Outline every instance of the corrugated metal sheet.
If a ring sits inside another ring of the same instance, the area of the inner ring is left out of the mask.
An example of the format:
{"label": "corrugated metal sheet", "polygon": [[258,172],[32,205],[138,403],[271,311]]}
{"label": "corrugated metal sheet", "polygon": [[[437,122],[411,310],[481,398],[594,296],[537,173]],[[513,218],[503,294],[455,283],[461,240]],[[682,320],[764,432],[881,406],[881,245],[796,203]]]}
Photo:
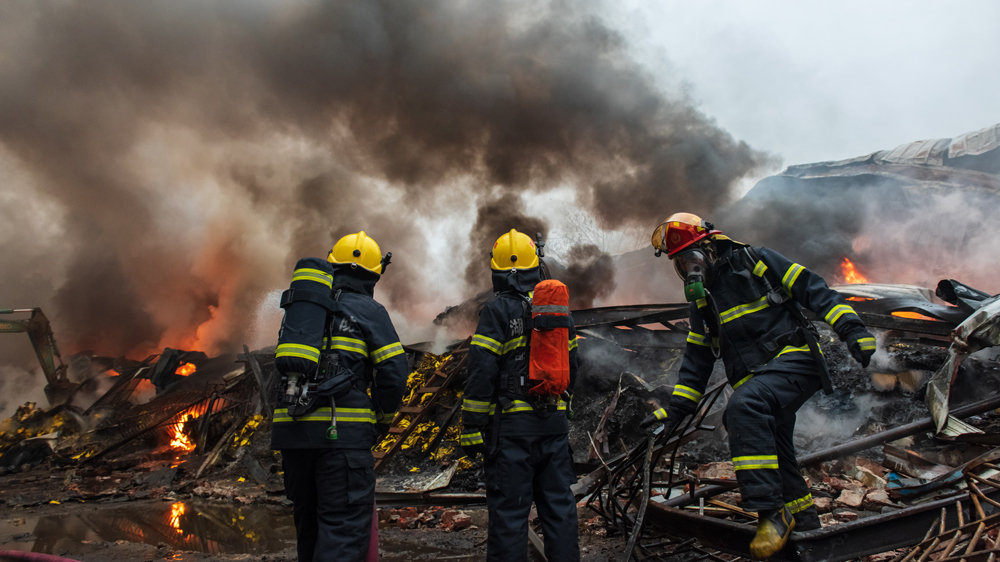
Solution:
{"label": "corrugated metal sheet", "polygon": [[949,139],[929,139],[900,145],[882,157],[883,161],[892,163],[901,164],[929,165],[940,166],[944,164],[944,157],[949,145]]}
{"label": "corrugated metal sheet", "polygon": [[951,140],[948,152],[948,157],[951,158],[968,155],[978,155],[1000,147],[1000,124],[988,127],[961,135]]}

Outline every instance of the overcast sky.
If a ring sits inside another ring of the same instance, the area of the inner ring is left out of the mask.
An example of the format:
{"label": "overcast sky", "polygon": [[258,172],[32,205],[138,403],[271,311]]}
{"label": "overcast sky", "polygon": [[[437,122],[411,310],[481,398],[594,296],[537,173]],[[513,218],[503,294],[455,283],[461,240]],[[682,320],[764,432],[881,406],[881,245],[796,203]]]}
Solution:
{"label": "overcast sky", "polygon": [[779,154],[785,165],[854,157],[919,139],[950,137],[1000,122],[1000,1],[931,2],[923,1],[871,2],[849,1],[832,2],[627,0],[606,15],[616,28],[623,29],[645,64],[668,85],[683,81],[700,107],[734,135],[755,147]]}

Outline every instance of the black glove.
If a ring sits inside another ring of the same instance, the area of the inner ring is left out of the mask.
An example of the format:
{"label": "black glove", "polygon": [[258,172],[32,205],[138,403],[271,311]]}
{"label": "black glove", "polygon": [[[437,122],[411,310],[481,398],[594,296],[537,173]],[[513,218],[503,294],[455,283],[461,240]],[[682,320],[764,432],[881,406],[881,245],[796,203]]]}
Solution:
{"label": "black glove", "polygon": [[648,429],[656,423],[662,423],[664,428],[663,431],[665,435],[672,432],[675,427],[684,417],[681,413],[669,408],[659,408],[642,420],[639,425],[644,429]]}
{"label": "black glove", "polygon": [[639,424],[641,429],[646,429],[654,424],[669,419],[669,414],[666,408],[659,408],[644,418]]}
{"label": "black glove", "polygon": [[379,436],[380,441],[388,435],[391,425],[387,423],[377,423],[376,426]]}
{"label": "black glove", "polygon": [[467,427],[460,436],[460,445],[467,456],[474,460],[477,453],[481,453],[486,454],[487,450],[480,428]]}
{"label": "black glove", "polygon": [[874,354],[876,350],[876,341],[873,335],[864,328],[858,328],[847,334],[844,339],[853,358],[859,362],[863,368],[867,368],[871,358]]}

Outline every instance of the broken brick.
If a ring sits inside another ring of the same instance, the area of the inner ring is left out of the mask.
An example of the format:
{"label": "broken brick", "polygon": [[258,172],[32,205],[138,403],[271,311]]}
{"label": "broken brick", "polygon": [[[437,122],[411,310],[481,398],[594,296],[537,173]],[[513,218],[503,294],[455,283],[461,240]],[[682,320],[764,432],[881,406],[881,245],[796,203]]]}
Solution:
{"label": "broken brick", "polygon": [[814,505],[819,513],[828,513],[832,511],[832,507],[833,499],[828,497],[814,497],[813,500]]}
{"label": "broken brick", "polygon": [[862,507],[865,495],[865,490],[861,489],[844,489],[834,502],[837,507],[843,507],[855,509],[859,509]]}
{"label": "broken brick", "polygon": [[848,522],[857,520],[859,518],[859,514],[855,511],[847,509],[838,509],[833,512],[833,516],[839,521],[844,522]]}
{"label": "broken brick", "polygon": [[714,479],[735,480],[736,477],[732,462],[714,462],[698,466],[695,472],[699,479]]}

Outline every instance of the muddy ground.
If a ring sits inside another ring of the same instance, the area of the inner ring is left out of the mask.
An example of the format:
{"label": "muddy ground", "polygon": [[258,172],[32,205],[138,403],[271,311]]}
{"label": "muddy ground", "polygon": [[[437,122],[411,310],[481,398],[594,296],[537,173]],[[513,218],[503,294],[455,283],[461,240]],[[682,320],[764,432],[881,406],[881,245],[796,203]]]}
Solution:
{"label": "muddy ground", "polygon": [[[257,560],[276,562],[295,562],[294,537],[290,507],[264,505],[239,506],[228,503],[165,496],[158,500],[78,502],[20,507],[0,506],[0,550],[32,550],[66,557],[84,562],[153,561],[160,560],[214,562]],[[486,548],[486,509],[465,507],[463,511],[471,516],[473,525],[466,529],[451,532],[435,528],[401,530],[386,520],[380,530],[381,561],[441,560],[466,561],[483,560]],[[588,510],[580,509],[581,560],[592,562],[616,561],[622,547],[621,538],[609,538]],[[170,528],[171,512],[179,502],[186,506],[179,529]],[[234,541],[235,536],[242,536],[243,541]],[[233,548],[245,552],[229,552]]]}

